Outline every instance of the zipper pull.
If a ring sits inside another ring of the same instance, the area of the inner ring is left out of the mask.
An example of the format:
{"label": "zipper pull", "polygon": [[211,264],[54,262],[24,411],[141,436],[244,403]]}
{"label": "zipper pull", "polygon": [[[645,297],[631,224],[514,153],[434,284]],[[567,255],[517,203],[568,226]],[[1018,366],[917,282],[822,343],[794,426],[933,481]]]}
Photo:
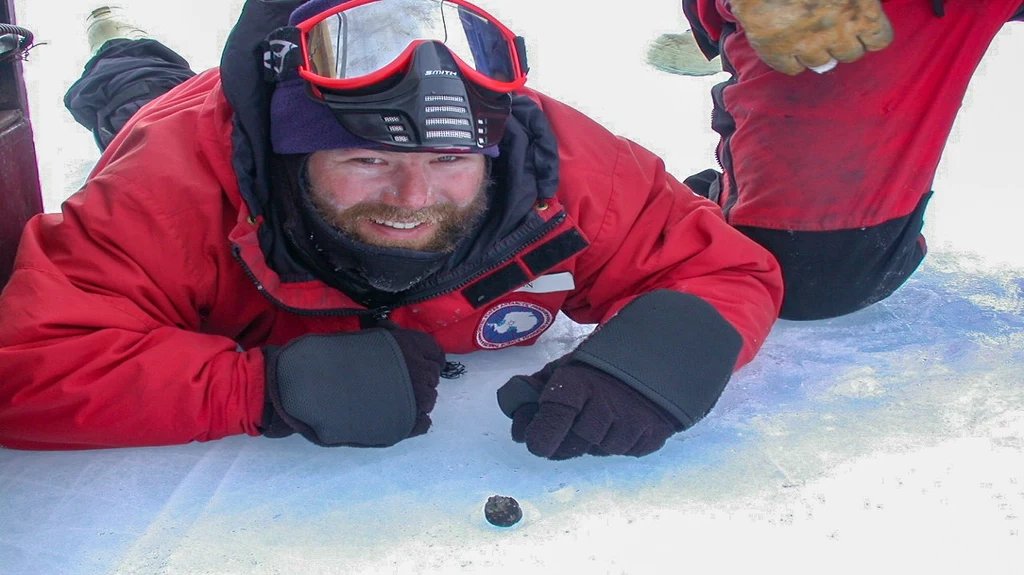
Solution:
{"label": "zipper pull", "polygon": [[387,324],[393,324],[389,319],[391,308],[383,306],[376,308],[360,312],[358,315],[361,329],[367,329],[381,327],[387,327]]}
{"label": "zipper pull", "polygon": [[373,310],[372,315],[373,319],[378,322],[384,322],[389,320],[389,317],[392,310],[391,308],[386,306],[382,306]]}

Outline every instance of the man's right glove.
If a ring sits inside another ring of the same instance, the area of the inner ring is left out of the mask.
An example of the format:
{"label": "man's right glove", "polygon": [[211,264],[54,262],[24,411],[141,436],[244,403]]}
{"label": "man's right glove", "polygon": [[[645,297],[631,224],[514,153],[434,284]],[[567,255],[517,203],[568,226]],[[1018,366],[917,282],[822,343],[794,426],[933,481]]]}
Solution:
{"label": "man's right glove", "polygon": [[552,362],[531,376],[516,375],[497,390],[499,408],[513,421],[511,431],[514,441],[525,443],[530,452],[549,459],[566,459],[584,454],[645,456],[661,448],[670,435],[688,428],[710,412],[728,382],[744,342],[739,333],[709,302],[691,294],[661,289],[637,297],[593,333],[572,352]]}
{"label": "man's right glove", "polygon": [[785,0],[730,0],[731,12],[742,26],[750,44],[765,63],[776,70],[791,75],[799,74],[809,67],[823,66],[832,58],[840,62],[852,62],[864,55],[866,51],[880,50],[892,43],[894,32],[879,0],[807,0],[800,2]]}
{"label": "man's right glove", "polygon": [[444,353],[434,338],[424,332],[399,328],[393,324],[386,328],[378,327],[350,333],[301,336],[281,348],[265,346],[267,407],[263,416],[262,434],[269,437],[283,437],[297,432],[313,443],[324,446],[390,446],[406,438],[426,433],[431,423],[429,415],[435,404],[440,373],[446,364]]}
{"label": "man's right glove", "polygon": [[585,363],[562,358],[548,364],[532,376],[520,376],[510,385],[527,384],[537,395],[536,403],[526,403],[513,411],[511,433],[514,441],[525,444],[532,454],[554,460],[569,459],[583,454],[643,456],[658,451],[671,435],[684,428],[681,423],[636,390],[612,376]]}

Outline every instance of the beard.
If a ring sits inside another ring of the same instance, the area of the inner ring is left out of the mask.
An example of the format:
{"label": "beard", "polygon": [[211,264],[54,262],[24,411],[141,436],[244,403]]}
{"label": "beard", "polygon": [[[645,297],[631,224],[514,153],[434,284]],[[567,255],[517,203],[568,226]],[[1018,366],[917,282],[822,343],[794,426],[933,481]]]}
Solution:
{"label": "beard", "polygon": [[[451,253],[462,239],[469,236],[481,220],[488,206],[487,189],[493,184],[490,179],[484,178],[470,203],[463,207],[450,202],[438,204],[416,210],[375,202],[363,202],[342,210],[328,199],[317,193],[316,189],[311,189],[310,198],[320,217],[330,225],[352,239],[374,246],[386,248],[397,248],[436,253]],[[411,243],[406,241],[368,236],[358,228],[363,221],[381,221],[418,222],[437,225],[434,234],[424,242]]]}

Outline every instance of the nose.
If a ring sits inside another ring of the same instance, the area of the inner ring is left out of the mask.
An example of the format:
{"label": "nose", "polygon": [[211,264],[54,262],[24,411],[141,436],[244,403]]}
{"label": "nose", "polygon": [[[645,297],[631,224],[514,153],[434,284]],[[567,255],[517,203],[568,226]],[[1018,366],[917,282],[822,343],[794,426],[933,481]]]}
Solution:
{"label": "nose", "polygon": [[407,165],[402,168],[395,181],[394,195],[395,205],[409,209],[419,209],[429,206],[432,202],[432,191],[428,173],[422,166],[414,165]]}

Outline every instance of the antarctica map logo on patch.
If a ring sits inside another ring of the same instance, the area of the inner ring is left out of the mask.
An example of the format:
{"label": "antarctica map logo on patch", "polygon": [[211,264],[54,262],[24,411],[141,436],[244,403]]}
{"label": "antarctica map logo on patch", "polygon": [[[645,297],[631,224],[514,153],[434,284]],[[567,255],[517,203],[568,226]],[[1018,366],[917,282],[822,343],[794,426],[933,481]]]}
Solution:
{"label": "antarctica map logo on patch", "polygon": [[479,346],[486,349],[498,349],[514,345],[539,334],[549,327],[553,321],[553,317],[550,311],[535,304],[524,302],[508,302],[500,305],[490,310],[485,314],[478,330],[476,339]]}

